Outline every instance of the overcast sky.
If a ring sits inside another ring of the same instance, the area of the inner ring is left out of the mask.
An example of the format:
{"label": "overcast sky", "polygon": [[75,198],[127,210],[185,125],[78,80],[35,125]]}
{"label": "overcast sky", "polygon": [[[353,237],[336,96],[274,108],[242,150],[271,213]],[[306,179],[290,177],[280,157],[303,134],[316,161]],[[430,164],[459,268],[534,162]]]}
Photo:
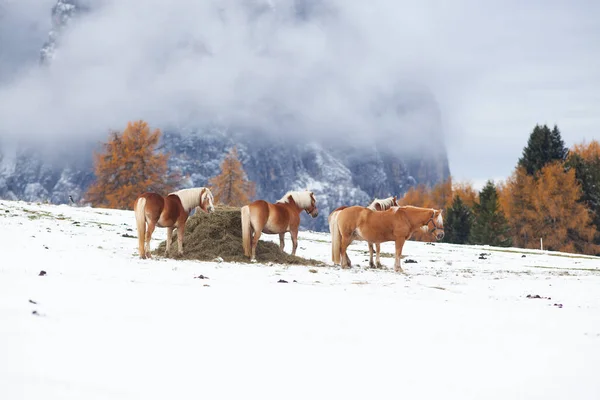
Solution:
{"label": "overcast sky", "polygon": [[[342,137],[400,132],[394,145],[408,147],[427,130],[440,129],[430,107],[414,107],[401,116],[384,109],[373,113],[373,106],[396,91],[411,94],[429,91],[438,103],[452,176],[459,180],[470,180],[479,186],[486,178],[503,179],[511,173],[535,123],[558,124],[568,145],[585,140],[600,139],[600,1],[528,0],[481,1],[311,0],[305,22],[292,18],[294,0],[205,0],[100,0],[101,7],[70,27],[62,39],[57,57],[49,68],[38,68],[39,49],[47,37],[53,0],[0,0],[0,134],[4,137],[64,138],[86,134],[101,140],[109,128],[122,128],[127,120],[143,118],[156,125],[204,118],[280,132],[324,134]],[[259,12],[261,4],[266,11],[275,6],[276,12]]]}

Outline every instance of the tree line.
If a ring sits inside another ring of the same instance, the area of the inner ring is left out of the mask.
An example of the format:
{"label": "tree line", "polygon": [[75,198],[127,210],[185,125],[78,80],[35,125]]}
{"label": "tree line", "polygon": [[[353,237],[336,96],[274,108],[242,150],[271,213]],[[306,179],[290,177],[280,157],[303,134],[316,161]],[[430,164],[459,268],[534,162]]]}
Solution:
{"label": "tree line", "polygon": [[[401,203],[432,207],[441,207],[445,209],[445,241],[450,243],[501,246],[511,246],[523,248],[542,248],[550,250],[600,255],[600,235],[598,228],[600,221],[600,145],[598,141],[584,142],[575,145],[570,149],[566,148],[557,126],[536,125],[530,135],[527,144],[512,173],[507,179],[496,184],[489,179],[480,192],[475,192],[471,185],[463,183],[455,184],[449,179],[430,188],[419,186],[409,189]],[[413,240],[430,240],[426,234],[419,233]]]}
{"label": "tree line", "polygon": [[[450,178],[431,187],[419,185],[410,189],[399,202],[403,204],[445,209],[445,241],[458,244],[474,244],[528,248],[539,248],[541,238],[545,249],[590,254],[600,254],[600,235],[597,228],[600,224],[600,144],[596,141],[582,142],[567,150],[557,126],[535,125],[512,174],[504,181],[496,183],[489,180],[479,193],[469,183],[455,182]],[[95,180],[86,193],[84,200],[94,206],[121,209],[131,209],[137,196],[147,190],[165,194],[181,187],[187,177],[168,168],[169,154],[159,151],[161,132],[157,129],[151,131],[146,121],[129,122],[123,132],[111,131],[107,142],[102,144],[102,150],[94,155]],[[249,203],[255,195],[255,184],[249,180],[243,168],[237,149],[233,146],[221,164],[220,172],[208,182],[218,203],[239,206]],[[417,232],[412,240],[432,240],[424,232]]]}

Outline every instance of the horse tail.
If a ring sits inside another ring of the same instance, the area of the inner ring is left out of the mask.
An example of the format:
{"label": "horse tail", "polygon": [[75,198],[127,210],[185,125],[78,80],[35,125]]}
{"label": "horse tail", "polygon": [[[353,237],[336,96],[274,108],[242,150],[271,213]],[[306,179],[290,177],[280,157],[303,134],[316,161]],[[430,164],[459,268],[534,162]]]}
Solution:
{"label": "horse tail", "polygon": [[341,234],[338,223],[338,217],[339,213],[332,217],[330,224],[330,229],[332,241],[332,260],[335,265],[341,265],[341,238],[342,240]]}
{"label": "horse tail", "polygon": [[336,260],[335,259],[333,247],[334,237],[334,229],[337,229],[333,226],[337,224],[337,219],[338,211],[334,211],[329,215],[328,219],[329,229],[331,234],[332,252],[332,261]]}
{"label": "horse tail", "polygon": [[[138,238],[140,251],[145,248],[144,246],[146,230],[146,218],[145,214],[146,198],[141,196],[136,202],[134,209]],[[140,256],[144,256],[146,254],[140,254]]]}
{"label": "horse tail", "polygon": [[241,207],[241,216],[242,234],[242,238],[243,248],[245,256],[250,257],[252,256],[251,247],[251,243],[252,241],[251,230],[250,209],[248,205]]}

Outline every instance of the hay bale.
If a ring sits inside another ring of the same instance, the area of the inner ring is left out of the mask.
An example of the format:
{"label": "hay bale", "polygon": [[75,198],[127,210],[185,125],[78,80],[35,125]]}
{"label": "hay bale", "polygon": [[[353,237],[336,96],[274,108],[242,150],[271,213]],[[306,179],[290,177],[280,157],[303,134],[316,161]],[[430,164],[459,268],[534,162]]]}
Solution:
{"label": "hay bale", "polygon": [[[218,257],[229,262],[249,262],[248,258],[244,256],[242,244],[241,216],[240,208],[218,206],[213,213],[209,214],[202,212],[197,212],[187,220],[184,235],[184,254],[179,256],[178,251],[176,229],[173,233],[171,249],[169,258],[211,261]],[[278,245],[272,242],[259,241],[256,251],[256,257],[259,262],[272,262],[278,264],[316,265],[323,264],[318,261],[294,256],[280,250]],[[163,257],[166,247],[166,241],[162,241],[153,253]],[[285,249],[291,252],[291,247]]]}

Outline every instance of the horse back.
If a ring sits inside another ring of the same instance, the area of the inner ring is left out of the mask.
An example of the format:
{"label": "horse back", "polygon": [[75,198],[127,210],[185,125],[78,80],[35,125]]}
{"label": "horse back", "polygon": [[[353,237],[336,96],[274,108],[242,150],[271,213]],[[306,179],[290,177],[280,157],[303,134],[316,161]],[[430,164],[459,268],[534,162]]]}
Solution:
{"label": "horse back", "polygon": [[337,211],[340,211],[345,209],[349,207],[350,206],[341,206],[332,211],[332,213],[330,215]]}
{"label": "horse back", "polygon": [[257,200],[249,204],[251,219],[253,226],[263,226],[262,232],[267,233],[279,233],[286,232],[290,228],[298,227],[300,219],[299,216],[291,211],[287,203],[272,203],[262,200]]}
{"label": "horse back", "polygon": [[365,210],[369,212],[374,212],[366,207],[358,206],[349,206],[339,211],[337,218],[338,228],[339,226],[340,231],[345,232],[349,234],[355,230],[359,221],[360,216]]}
{"label": "horse back", "polygon": [[134,209],[138,208],[137,207],[138,201],[140,198],[144,198],[146,200],[145,211],[148,215],[156,212],[160,214],[164,207],[165,199],[160,195],[156,193],[150,192],[145,192],[139,196],[136,200],[134,204]]}
{"label": "horse back", "polygon": [[364,236],[368,236],[373,242],[394,241],[403,238],[408,238],[411,234],[410,229],[410,225],[403,213],[393,209],[388,210],[362,214],[361,219],[359,223],[359,227]]}
{"label": "horse back", "polygon": [[139,196],[139,198],[146,198],[145,215],[159,227],[167,227],[176,226],[184,217],[183,222],[187,219],[187,212],[183,208],[181,201],[177,195],[171,194],[165,197],[153,192],[148,192]]}

